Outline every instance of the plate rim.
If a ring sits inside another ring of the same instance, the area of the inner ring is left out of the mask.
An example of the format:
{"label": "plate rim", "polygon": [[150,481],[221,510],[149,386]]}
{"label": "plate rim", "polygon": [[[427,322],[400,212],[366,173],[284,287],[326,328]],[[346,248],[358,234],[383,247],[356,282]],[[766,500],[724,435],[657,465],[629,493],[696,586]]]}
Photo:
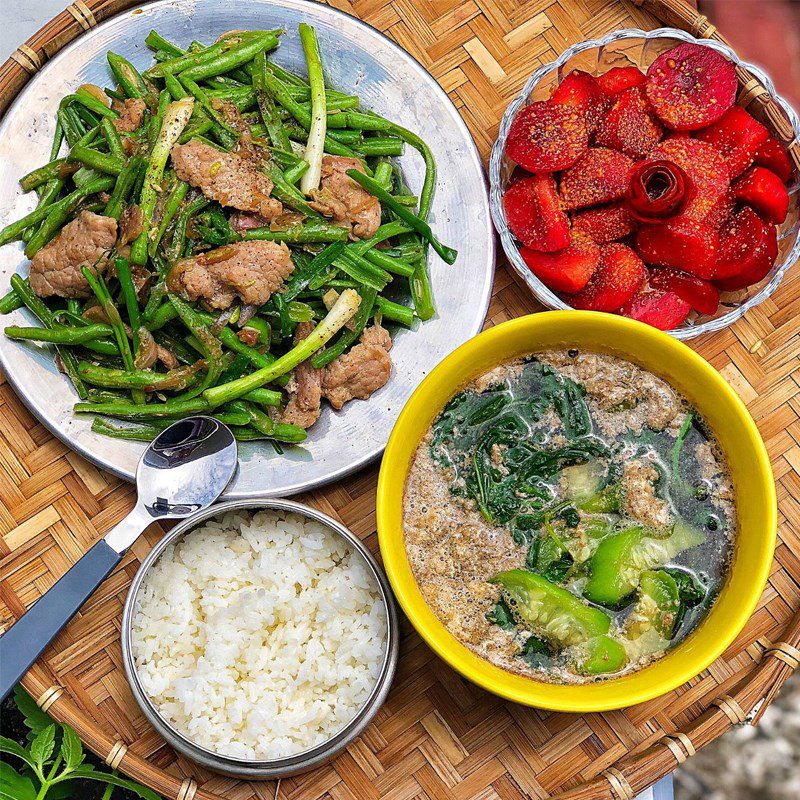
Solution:
{"label": "plate rim", "polygon": [[[478,322],[465,341],[475,337],[483,329],[491,300],[497,260],[497,241],[490,211],[488,172],[474,138],[461,114],[446,91],[423,63],[384,32],[370,25],[355,15],[336,7],[307,0],[290,0],[290,4],[312,8],[316,11],[334,17],[343,17],[381,39],[430,78],[432,88],[454,111],[468,148],[467,153],[478,166],[483,188],[482,199],[488,225],[487,260],[492,266],[485,271],[479,307],[482,311]],[[82,444],[70,438],[69,431],[48,420],[31,400],[18,373],[8,368],[4,348],[0,347],[0,366],[7,381],[28,411],[57,439],[69,449],[99,468],[128,483],[135,484],[135,468],[130,472],[104,459]],[[370,465],[382,457],[391,433],[389,429],[385,442],[354,461],[315,479],[300,481],[278,490],[238,491],[239,471],[222,497],[230,499],[289,497],[334,483]],[[112,15],[96,26],[83,32],[52,56],[33,78],[55,68],[64,57],[79,47],[88,36],[94,35],[118,21],[123,15],[173,7],[173,0],[151,0],[145,3]],[[28,81],[21,88],[0,118],[0,135],[18,105],[30,89],[32,81]],[[281,6],[280,0],[250,0],[266,6]],[[396,419],[390,426],[393,430]]]}

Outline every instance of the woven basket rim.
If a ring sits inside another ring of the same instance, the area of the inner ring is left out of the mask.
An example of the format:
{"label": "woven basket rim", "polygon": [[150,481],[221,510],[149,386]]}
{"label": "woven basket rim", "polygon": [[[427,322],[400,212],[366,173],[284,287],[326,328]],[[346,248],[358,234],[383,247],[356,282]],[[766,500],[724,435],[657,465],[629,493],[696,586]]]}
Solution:
{"label": "woven basket rim", "polygon": [[[757,666],[739,683],[730,679],[712,704],[683,729],[654,736],[638,749],[624,753],[598,776],[555,796],[564,800],[630,800],[682,764],[699,749],[714,741],[734,726],[748,723],[755,724],[800,661],[800,607],[787,626],[781,641],[773,642],[760,638],[747,650]],[[178,800],[227,800],[224,796],[208,792],[191,776],[179,777],[158,768],[142,757],[129,751],[126,743],[105,733],[72,697],[69,685],[62,687],[47,668],[38,662],[21,682],[38,704],[58,721],[71,725],[89,748],[108,764],[166,797],[174,797]],[[77,0],[37,31],[0,66],[0,117],[47,60],[84,33],[107,19],[129,11],[150,0]],[[697,36],[727,42],[714,25],[683,0],[632,0],[634,6],[642,8],[662,22],[688,31]]]}

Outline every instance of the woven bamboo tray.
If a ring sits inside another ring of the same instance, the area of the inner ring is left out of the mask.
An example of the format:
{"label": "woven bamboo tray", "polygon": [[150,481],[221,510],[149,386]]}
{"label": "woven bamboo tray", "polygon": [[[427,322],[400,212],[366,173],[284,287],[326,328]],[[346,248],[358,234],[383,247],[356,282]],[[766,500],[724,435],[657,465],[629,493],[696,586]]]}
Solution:
{"label": "woven bamboo tray", "polygon": [[[84,742],[109,764],[173,800],[318,800],[388,799],[481,800],[559,797],[574,800],[630,800],[734,725],[757,721],[800,658],[800,272],[793,270],[776,293],[731,328],[692,344],[728,379],[749,406],[766,440],[779,489],[779,543],[771,577],[759,607],[735,645],[691,683],[660,699],[619,712],[581,716],[542,712],[507,703],[472,686],[437,659],[405,622],[399,670],[392,693],[366,733],[328,766],[279,783],[248,783],[214,775],[177,756],[143,718],[131,695],[122,669],[118,638],[122,607],[130,579],[159,534],[151,528],[24,679],[24,685],[46,711],[75,728]],[[651,28],[666,24],[721,39],[712,24],[681,0],[533,0],[331,0],[385,32],[423,62],[451,96],[487,158],[503,111],[535,66],[553,59],[568,45],[622,27]],[[52,437],[26,410],[7,383],[1,383],[0,400],[0,625],[8,627],[100,536],[128,512],[133,500],[132,488],[97,470]],[[0,70],[0,114],[49,55],[101,21],[136,6],[136,0],[78,0],[19,48]],[[344,521],[377,553],[374,507],[376,467],[302,499]],[[540,309],[502,263],[498,267],[487,326]]]}

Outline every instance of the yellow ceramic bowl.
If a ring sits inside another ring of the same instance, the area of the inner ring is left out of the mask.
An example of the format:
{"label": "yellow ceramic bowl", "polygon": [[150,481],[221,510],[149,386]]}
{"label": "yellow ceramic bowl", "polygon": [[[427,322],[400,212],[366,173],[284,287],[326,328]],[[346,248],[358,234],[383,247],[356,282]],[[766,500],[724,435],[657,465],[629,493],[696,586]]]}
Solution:
{"label": "yellow ceramic bowl", "polygon": [[[389,579],[408,618],[435,652],[472,682],[504,698],[527,705],[566,712],[595,712],[622,708],[651,699],[675,689],[708,667],[736,638],[755,608],[768,577],[775,546],[777,509],[774,480],[766,450],[752,417],[728,383],[702,358],[681,342],[647,325],[618,316],[582,311],[554,311],[515,319],[484,332],[457,349],[432,371],[408,401],[394,428],[383,458],[378,487],[377,516],[380,546]],[[446,402],[465,384],[497,364],[529,353],[554,348],[576,348],[606,353],[629,360],[666,380],[691,402],[707,421],[728,458],[734,484],[739,525],[730,573],[716,603],[698,628],[666,656],[636,673],[588,685],[554,685],[511,674],[483,660],[459,643],[435,616],[421,595],[406,558],[402,518],[402,499],[407,472],[418,443]]]}

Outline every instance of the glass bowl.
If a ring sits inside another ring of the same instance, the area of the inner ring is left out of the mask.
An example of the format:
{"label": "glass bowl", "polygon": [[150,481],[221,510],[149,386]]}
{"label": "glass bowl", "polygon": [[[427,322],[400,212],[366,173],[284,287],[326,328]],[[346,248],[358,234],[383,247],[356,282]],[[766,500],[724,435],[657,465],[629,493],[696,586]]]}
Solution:
{"label": "glass bowl", "polygon": [[[540,302],[549,308],[564,310],[572,308],[561,297],[546,286],[530,271],[520,255],[517,242],[507,224],[501,199],[516,165],[506,154],[505,145],[511,123],[519,110],[532,102],[548,99],[555,86],[575,68],[597,75],[613,67],[634,65],[645,71],[658,55],[682,42],[695,42],[715,49],[736,65],[740,81],[738,102],[767,127],[773,135],[787,145],[800,140],[800,116],[776,91],[772,80],[759,68],[741,60],[731,48],[714,40],[698,39],[679,29],[663,28],[647,32],[637,29],[622,29],[597,40],[583,42],[570,47],[557,60],[539,67],[527,81],[520,95],[508,106],[501,123],[498,138],[493,147],[490,160],[490,203],[493,220],[510,263]],[[775,263],[763,280],[743,290],[723,293],[719,307],[713,317],[692,311],[683,325],[669,332],[678,339],[690,339],[705,333],[718,331],[730,325],[773,293],[790,267],[800,258],[800,177],[796,164],[789,186],[790,204],[788,218],[779,228],[779,253]]]}

